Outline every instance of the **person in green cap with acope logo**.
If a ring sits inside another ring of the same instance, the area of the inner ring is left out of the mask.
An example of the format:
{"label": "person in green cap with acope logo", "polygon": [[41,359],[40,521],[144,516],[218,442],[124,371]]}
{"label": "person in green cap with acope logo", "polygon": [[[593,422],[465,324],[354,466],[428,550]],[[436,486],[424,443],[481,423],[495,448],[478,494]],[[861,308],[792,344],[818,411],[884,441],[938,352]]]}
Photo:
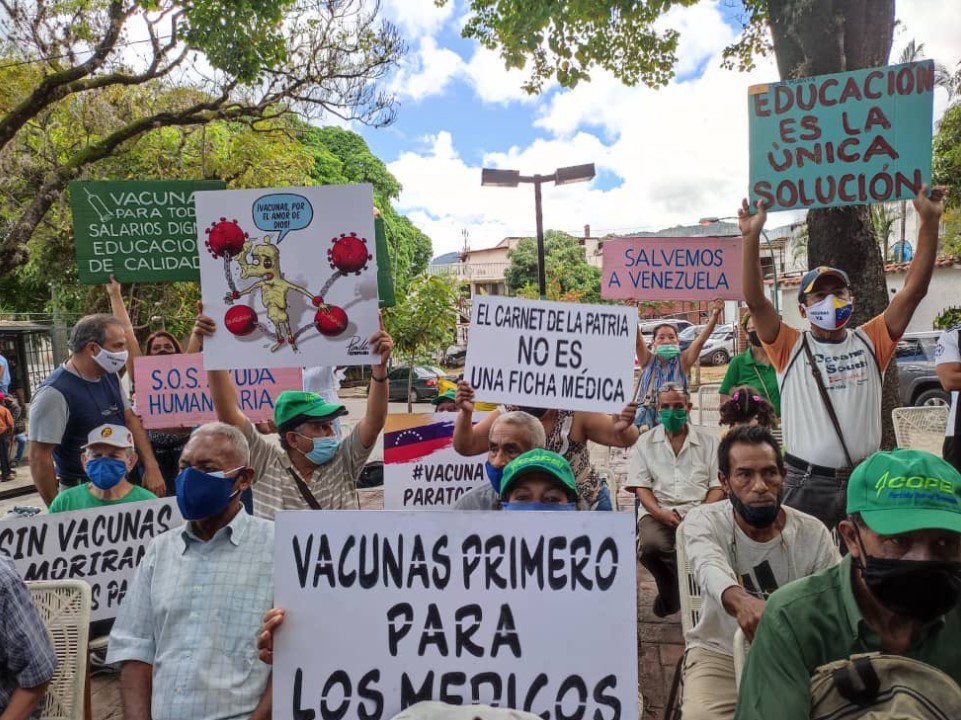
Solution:
{"label": "person in green cap with acope logo", "polygon": [[559,454],[540,448],[536,448],[520,455],[507,464],[503,473],[500,492],[501,510],[512,511],[571,511],[581,509],[587,510],[586,504],[582,509],[577,506],[578,496],[574,474],[567,460]]}
{"label": "person in green cap with acope logo", "polygon": [[818,667],[857,654],[881,651],[914,659],[943,672],[961,684],[961,488],[961,473],[938,456],[918,450],[900,449],[875,453],[856,467],[848,481],[846,518],[837,526],[849,553],[836,567],[786,585],[771,595],[759,623],[741,679],[736,720],[808,720],[811,711],[810,680]]}

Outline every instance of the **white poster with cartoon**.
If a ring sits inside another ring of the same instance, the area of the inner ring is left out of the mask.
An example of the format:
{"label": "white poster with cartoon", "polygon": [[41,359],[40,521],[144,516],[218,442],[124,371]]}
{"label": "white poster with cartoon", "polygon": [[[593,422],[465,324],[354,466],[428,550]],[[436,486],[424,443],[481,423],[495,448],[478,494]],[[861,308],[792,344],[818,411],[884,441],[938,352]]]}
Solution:
{"label": "white poster with cartoon", "polygon": [[372,185],[341,185],[336,186],[196,192],[195,196],[204,312],[217,322],[217,332],[204,343],[204,364],[207,369],[254,368],[329,365],[359,365],[379,362],[379,356],[369,353],[368,340],[379,328]]}

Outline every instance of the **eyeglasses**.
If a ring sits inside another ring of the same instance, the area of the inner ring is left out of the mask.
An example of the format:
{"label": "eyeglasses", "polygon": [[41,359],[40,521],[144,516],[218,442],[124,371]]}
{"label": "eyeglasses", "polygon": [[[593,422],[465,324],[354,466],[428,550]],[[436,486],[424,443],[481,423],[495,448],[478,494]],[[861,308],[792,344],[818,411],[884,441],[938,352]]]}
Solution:
{"label": "eyeglasses", "polygon": [[851,300],[853,296],[849,287],[840,287],[833,289],[813,291],[806,294],[806,299],[809,304],[818,303],[822,301],[830,295],[834,295],[838,300],[847,301]]}

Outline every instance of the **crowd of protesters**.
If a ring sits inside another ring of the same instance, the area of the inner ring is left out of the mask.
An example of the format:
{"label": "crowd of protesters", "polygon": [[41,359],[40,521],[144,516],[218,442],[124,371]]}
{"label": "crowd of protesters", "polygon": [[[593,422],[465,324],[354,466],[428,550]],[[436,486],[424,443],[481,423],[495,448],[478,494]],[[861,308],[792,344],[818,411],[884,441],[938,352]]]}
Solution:
{"label": "crowd of protesters", "polygon": [[[731,363],[721,388],[723,432],[691,424],[690,370],[724,309],[718,301],[703,332],[682,352],[674,325],[655,327],[650,348],[638,333],[639,380],[635,395],[619,414],[504,405],[475,423],[474,391],[466,381],[435,399],[435,411],[456,413],[452,446],[465,457],[487,452],[485,481],[460,499],[454,510],[543,511],[611,511],[613,490],[590,463],[589,443],[628,450],[631,460],[624,487],[636,496],[638,559],[657,583],[653,612],[663,617],[679,612],[685,578],[679,578],[678,551],[682,550],[703,599],[699,615],[685,637],[681,710],[684,719],[810,718],[815,677],[832,664],[872,651],[915,661],[957,684],[961,678],[961,459],[961,357],[958,329],[943,333],[938,348],[938,375],[952,399],[942,458],[919,450],[881,451],[881,377],[931,280],[943,194],[937,189],[914,199],[920,222],[916,254],[904,284],[885,311],[857,328],[847,327],[856,301],[848,275],[838,268],[814,267],[801,280],[797,303],[811,330],[798,331],[782,321],[763,290],[758,244],[766,216],[763,204],[739,209],[748,348]],[[207,371],[217,421],[189,430],[145,431],[117,377],[141,354],[117,282],[107,286],[114,314],[84,317],[72,330],[69,359],[43,382],[32,401],[29,425],[29,462],[34,484],[52,514],[174,495],[185,523],[151,540],[110,632],[107,662],[119,664],[124,717],[131,720],[270,718],[274,634],[286,615],[273,604],[273,521],[285,509],[342,509],[352,507],[359,478],[387,421],[392,337],[381,329],[368,342],[380,361],[371,367],[365,413],[345,432],[334,367],[314,369],[309,378],[325,392],[285,391],[276,399],[272,424],[257,426],[245,416],[227,370]],[[25,586],[7,559],[0,555],[0,719],[35,717],[58,662]],[[155,333],[146,342],[143,355],[180,354],[182,344],[168,333]],[[219,328],[201,309],[186,349],[195,353]],[[8,450],[16,418],[0,405],[3,480],[10,474]],[[740,678],[734,657],[743,642],[751,644]],[[829,370],[844,359],[845,372]]]}

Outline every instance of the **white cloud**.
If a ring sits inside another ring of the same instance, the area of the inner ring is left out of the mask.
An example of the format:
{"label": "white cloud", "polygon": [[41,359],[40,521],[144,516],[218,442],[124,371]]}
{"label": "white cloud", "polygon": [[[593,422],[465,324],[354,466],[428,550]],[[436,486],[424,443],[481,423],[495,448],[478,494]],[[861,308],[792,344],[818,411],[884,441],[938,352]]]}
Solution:
{"label": "white cloud", "polygon": [[[446,130],[428,138],[424,149],[405,152],[389,167],[405,187],[399,205],[432,237],[436,255],[460,248],[462,228],[469,229],[472,248],[490,247],[508,235],[533,235],[534,222],[533,193],[529,185],[514,189],[480,187],[481,165],[518,169],[525,173],[547,172],[559,166],[593,162],[605,179],[616,175],[621,185],[602,191],[595,183],[544,188],[544,226],[579,233],[587,223],[596,234],[688,224],[706,216],[731,216],[748,188],[747,86],[773,80],[778,76],[773,58],[759,59],[757,69],[748,74],[721,70],[720,51],[733,39],[733,33],[722,21],[715,1],[676,11],[674,26],[683,30],[678,52],[681,74],[706,66],[703,74],[658,90],[625,87],[609,74],[601,72],[572,91],[555,91],[535,99],[539,115],[534,126],[545,135],[527,145],[488,150],[478,166],[463,161],[454,143],[470,143],[470,136],[453,138]],[[898,14],[929,55],[953,67],[961,50],[950,19],[956,9],[948,0],[900,0]],[[488,102],[510,102],[518,99],[520,80],[509,77],[493,52],[484,57],[474,56],[464,69],[473,79],[478,96]],[[796,220],[796,213],[777,213],[768,221],[772,227]]]}
{"label": "white cloud", "polygon": [[[506,70],[504,62],[496,52],[478,46],[464,69],[466,77],[478,98],[485,103],[506,103],[512,101],[534,103],[538,101],[536,97],[528,94],[522,89],[522,85],[529,77],[527,70]],[[545,85],[545,92],[554,85]]]}
{"label": "white cloud", "polygon": [[449,0],[443,7],[437,7],[434,0],[381,0],[382,13],[384,17],[399,27],[406,38],[417,39],[427,36],[432,36],[439,32],[447,23],[454,11],[455,0]]}
{"label": "white cloud", "polygon": [[417,50],[402,61],[401,65],[387,88],[402,98],[409,98],[415,101],[420,100],[432,95],[442,94],[453,78],[463,72],[464,63],[458,54],[447,48],[439,47],[435,39],[427,35],[419,40]]}

